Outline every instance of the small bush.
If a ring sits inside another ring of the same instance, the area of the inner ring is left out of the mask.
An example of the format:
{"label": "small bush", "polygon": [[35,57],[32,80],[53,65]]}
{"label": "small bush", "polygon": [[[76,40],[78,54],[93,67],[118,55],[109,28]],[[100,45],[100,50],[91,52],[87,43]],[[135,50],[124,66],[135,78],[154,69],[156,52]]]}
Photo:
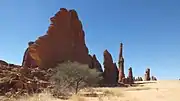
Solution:
{"label": "small bush", "polygon": [[93,86],[97,86],[98,82],[103,78],[101,77],[100,76],[100,72],[96,72],[98,71],[95,69],[91,69],[86,65],[80,64],[76,62],[64,62],[66,63],[59,64],[55,69],[55,73],[52,77],[51,79],[55,86],[55,87],[53,91],[56,96],[63,95],[61,96],[66,96],[73,93],[77,94],[79,90],[84,88],[86,87]]}

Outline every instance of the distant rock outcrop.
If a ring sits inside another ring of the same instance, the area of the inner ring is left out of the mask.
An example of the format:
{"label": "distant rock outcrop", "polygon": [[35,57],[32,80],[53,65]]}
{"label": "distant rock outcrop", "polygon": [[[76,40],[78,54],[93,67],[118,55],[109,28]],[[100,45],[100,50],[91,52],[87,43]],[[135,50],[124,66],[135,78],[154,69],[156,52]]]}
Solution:
{"label": "distant rock outcrop", "polygon": [[151,79],[153,81],[157,81],[157,78],[154,76],[152,76]]}
{"label": "distant rock outcrop", "polygon": [[104,52],[104,64],[103,62],[104,66],[104,70],[105,68],[104,73],[104,82],[105,84],[112,85],[117,84],[117,77],[118,73],[116,72],[118,72],[117,68],[113,62],[111,54],[106,50]]}
{"label": "distant rock outcrop", "polygon": [[143,81],[143,78],[142,77],[139,77],[135,78],[135,81]]}
{"label": "distant rock outcrop", "polygon": [[85,36],[82,25],[75,10],[68,10],[64,8],[61,8],[60,11],[55,14],[55,16],[50,19],[51,21],[51,25],[50,25],[46,34],[46,35],[39,37],[31,47],[30,49],[31,51],[31,55],[36,61],[39,66],[44,68],[47,67],[51,67],[55,65],[58,63],[66,61],[76,61],[83,64],[91,64],[91,60],[88,53],[88,49],[85,44]]}
{"label": "distant rock outcrop", "polygon": [[150,81],[151,77],[150,79],[150,68],[147,68],[145,74],[145,81]]}
{"label": "distant rock outcrop", "polygon": [[131,66],[128,70],[128,75],[127,80],[128,84],[132,84],[134,81],[133,74]]}

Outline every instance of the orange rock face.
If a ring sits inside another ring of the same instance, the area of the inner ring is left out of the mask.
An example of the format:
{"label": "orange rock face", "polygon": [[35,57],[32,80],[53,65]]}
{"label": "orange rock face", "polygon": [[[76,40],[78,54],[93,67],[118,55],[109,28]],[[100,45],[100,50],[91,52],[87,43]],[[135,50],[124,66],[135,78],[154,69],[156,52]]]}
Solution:
{"label": "orange rock face", "polygon": [[75,10],[68,10],[64,8],[61,8],[60,11],[55,14],[56,15],[49,20],[51,20],[51,24],[46,34],[46,35],[39,37],[40,38],[35,41],[36,44],[31,46],[31,56],[36,60],[38,65],[42,66],[43,65],[50,66],[54,65],[58,62],[68,61],[76,61],[83,64],[90,64],[91,60],[88,54],[88,49],[85,44],[85,37],[81,22],[79,19],[77,14]]}
{"label": "orange rock face", "polygon": [[105,68],[104,73],[104,80],[105,84],[116,84],[117,82],[117,71],[118,71],[116,66],[114,65],[111,54],[106,50],[104,52],[104,70]]}
{"label": "orange rock face", "polygon": [[24,54],[23,59],[22,65],[23,67],[27,67],[36,68],[37,67],[37,63],[36,62],[32,57],[30,54],[30,47],[33,43],[34,45],[34,42],[29,42],[29,46],[26,50]]}

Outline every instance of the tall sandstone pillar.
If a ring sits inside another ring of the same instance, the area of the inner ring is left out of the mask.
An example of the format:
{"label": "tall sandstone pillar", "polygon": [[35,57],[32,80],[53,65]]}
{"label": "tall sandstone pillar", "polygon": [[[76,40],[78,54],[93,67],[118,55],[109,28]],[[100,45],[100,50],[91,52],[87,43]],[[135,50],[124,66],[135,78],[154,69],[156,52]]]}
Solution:
{"label": "tall sandstone pillar", "polygon": [[117,81],[118,71],[116,66],[113,62],[113,60],[111,54],[106,50],[105,50],[103,55],[104,57],[104,64],[103,62],[104,68],[104,74],[103,72],[104,80],[104,84],[108,85],[109,86],[113,86],[117,84],[119,82]]}
{"label": "tall sandstone pillar", "polygon": [[134,82],[133,75],[132,68],[131,66],[128,70],[128,83],[131,84]]}
{"label": "tall sandstone pillar", "polygon": [[120,47],[120,51],[118,65],[119,63],[119,78],[118,82],[123,82],[124,77],[125,79],[124,68],[124,64],[123,51],[123,44],[121,42]]}
{"label": "tall sandstone pillar", "polygon": [[145,81],[150,81],[150,69],[148,67],[145,72]]}

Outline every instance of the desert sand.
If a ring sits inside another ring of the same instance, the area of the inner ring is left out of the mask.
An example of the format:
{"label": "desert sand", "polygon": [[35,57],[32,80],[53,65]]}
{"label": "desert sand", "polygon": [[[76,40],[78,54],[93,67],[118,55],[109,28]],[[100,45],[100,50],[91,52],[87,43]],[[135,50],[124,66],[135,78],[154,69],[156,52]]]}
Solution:
{"label": "desert sand", "polygon": [[[136,82],[140,84],[134,87],[122,88],[118,87],[112,88],[95,88],[93,91],[93,93],[95,93],[99,95],[95,97],[85,97],[81,95],[75,95],[70,99],[67,101],[180,101],[180,81],[176,80],[162,80],[158,81],[144,82],[146,81],[140,82]],[[35,95],[32,97],[30,97],[18,99],[18,101],[64,101],[66,100],[62,100],[51,97],[48,93],[43,93],[41,94]],[[88,92],[82,91],[81,90],[80,94],[83,94]],[[107,95],[102,95],[102,94],[106,94]]]}
{"label": "desert sand", "polygon": [[113,94],[108,96],[102,97],[97,101],[180,101],[180,81],[176,80],[163,80],[165,81],[149,82],[137,82],[140,83],[145,83],[140,85],[136,87],[120,88],[100,88],[104,90],[107,89],[109,91],[113,92]]}

